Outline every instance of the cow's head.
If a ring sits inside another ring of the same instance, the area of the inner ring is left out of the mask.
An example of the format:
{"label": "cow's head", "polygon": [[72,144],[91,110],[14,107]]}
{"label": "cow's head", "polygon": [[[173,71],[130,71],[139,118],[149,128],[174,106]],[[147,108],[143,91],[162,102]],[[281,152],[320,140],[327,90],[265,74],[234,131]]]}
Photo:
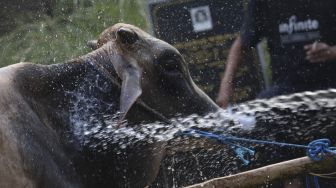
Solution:
{"label": "cow's head", "polygon": [[122,85],[120,103],[120,111],[126,115],[136,101],[141,101],[151,108],[167,117],[171,117],[177,114],[187,115],[193,113],[202,114],[219,109],[217,105],[203,92],[195,85],[191,78],[184,59],[176,48],[163,41],[153,37],[147,33],[136,27],[131,25],[119,23],[105,30],[96,42],[90,42],[90,46],[94,49],[105,49],[111,57],[115,70],[122,81]]}

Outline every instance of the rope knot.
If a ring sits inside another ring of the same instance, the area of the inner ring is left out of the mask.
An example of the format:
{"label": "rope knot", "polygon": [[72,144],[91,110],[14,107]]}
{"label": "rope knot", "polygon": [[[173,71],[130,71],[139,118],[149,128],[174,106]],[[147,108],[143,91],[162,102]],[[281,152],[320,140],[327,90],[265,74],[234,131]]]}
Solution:
{"label": "rope knot", "polygon": [[328,139],[317,139],[319,140],[315,140],[309,143],[307,149],[307,156],[311,159],[315,161],[320,161],[324,158],[326,153],[332,153],[334,152],[330,150],[330,140]]}
{"label": "rope knot", "polygon": [[240,159],[243,161],[244,165],[248,165],[248,161],[244,158],[246,154],[254,155],[254,151],[250,149],[243,146],[239,145],[239,142],[245,142],[258,144],[271,145],[277,145],[282,147],[287,146],[287,147],[306,148],[307,156],[312,160],[316,161],[320,161],[324,158],[326,154],[330,154],[336,157],[336,147],[330,147],[330,139],[320,139],[310,142],[308,146],[304,145],[285,143],[281,142],[269,141],[260,140],[245,138],[241,138],[232,136],[224,135],[219,135],[204,131],[193,129],[189,129],[191,130],[186,130],[180,133],[182,135],[193,136],[207,138],[216,140],[220,143],[230,145]]}

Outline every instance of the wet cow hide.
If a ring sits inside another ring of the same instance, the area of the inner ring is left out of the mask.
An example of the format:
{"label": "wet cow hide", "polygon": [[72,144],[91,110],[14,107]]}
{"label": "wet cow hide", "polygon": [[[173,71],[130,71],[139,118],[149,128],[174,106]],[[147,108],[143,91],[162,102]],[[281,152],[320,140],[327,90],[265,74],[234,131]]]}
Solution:
{"label": "wet cow hide", "polygon": [[168,44],[151,36],[138,28],[127,24],[116,24],[103,32],[94,46],[95,50],[90,53],[76,59],[63,63],[52,65],[40,65],[29,63],[19,63],[0,69],[0,187],[144,187],[150,184],[156,177],[162,157],[165,153],[165,142],[154,142],[142,141],[125,145],[118,140],[128,142],[127,133],[123,138],[116,137],[118,130],[123,130],[129,127],[139,127],[141,123],[146,123],[158,121],[165,121],[177,115],[186,115],[194,113],[202,114],[217,110],[217,105],[193,83],[183,58],[175,48]]}

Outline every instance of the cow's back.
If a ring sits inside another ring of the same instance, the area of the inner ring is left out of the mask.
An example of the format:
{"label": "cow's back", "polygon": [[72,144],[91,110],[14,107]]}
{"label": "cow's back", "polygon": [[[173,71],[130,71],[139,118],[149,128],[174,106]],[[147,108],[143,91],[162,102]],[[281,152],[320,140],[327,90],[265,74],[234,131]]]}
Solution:
{"label": "cow's back", "polygon": [[21,94],[17,88],[17,80],[22,81],[22,79],[17,79],[17,71],[31,67],[31,64],[20,63],[0,69],[0,166],[0,187],[78,187],[68,181],[69,178],[73,177],[73,173],[62,169],[71,166],[69,161],[64,153],[56,133],[51,130],[48,126],[44,125],[42,120],[36,114],[32,109],[30,105],[27,101],[27,97]]}
{"label": "cow's back", "polygon": [[0,187],[33,187],[34,184],[24,171],[23,160],[20,154],[18,146],[18,140],[15,134],[14,127],[13,123],[18,114],[17,113],[17,107],[21,99],[16,93],[13,87],[13,76],[17,65],[11,66],[0,69],[0,166],[1,164],[0,173]]}

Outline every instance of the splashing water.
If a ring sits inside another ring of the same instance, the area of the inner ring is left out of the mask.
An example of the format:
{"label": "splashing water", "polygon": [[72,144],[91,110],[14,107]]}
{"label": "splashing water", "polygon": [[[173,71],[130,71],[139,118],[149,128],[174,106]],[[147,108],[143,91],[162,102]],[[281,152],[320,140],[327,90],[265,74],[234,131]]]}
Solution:
{"label": "splashing water", "polygon": [[79,92],[69,92],[69,95],[73,95],[73,105],[70,111],[72,126],[72,131],[76,140],[80,143],[80,147],[89,148],[96,152],[101,153],[113,151],[122,152],[125,148],[133,146],[139,142],[153,143],[158,142],[167,143],[168,156],[163,159],[159,176],[152,187],[176,187],[192,184],[216,177],[233,174],[241,171],[300,156],[305,153],[294,149],[265,147],[257,145],[253,146],[257,153],[251,160],[252,164],[248,167],[243,167],[241,162],[237,158],[229,147],[207,140],[195,138],[186,138],[178,136],[180,132],[191,128],[195,128],[223,134],[251,138],[305,144],[317,138],[328,137],[334,141],[336,116],[336,90],[327,90],[329,91],[309,92],[287,96],[283,96],[268,100],[257,100],[204,116],[192,115],[185,117],[172,118],[170,124],[160,122],[146,123],[134,126],[126,126],[128,122],[123,122],[123,128],[117,128],[118,113],[111,115],[110,110],[118,105],[101,101],[94,97],[89,97]]}

